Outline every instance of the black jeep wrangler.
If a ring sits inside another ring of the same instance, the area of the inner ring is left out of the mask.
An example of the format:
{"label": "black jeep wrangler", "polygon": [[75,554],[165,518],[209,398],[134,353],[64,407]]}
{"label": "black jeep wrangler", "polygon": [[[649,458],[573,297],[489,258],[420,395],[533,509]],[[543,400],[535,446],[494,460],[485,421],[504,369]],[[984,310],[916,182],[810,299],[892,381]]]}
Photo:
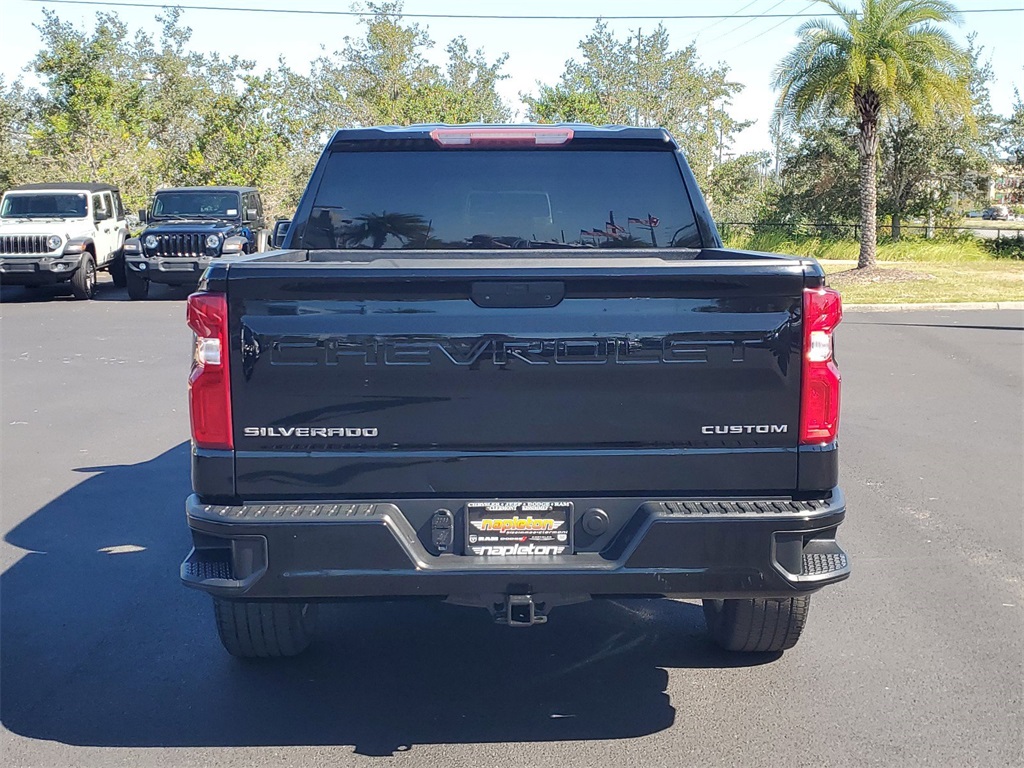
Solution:
{"label": "black jeep wrangler", "polygon": [[147,226],[139,236],[125,241],[125,256],[127,285],[130,298],[134,300],[146,299],[150,282],[196,286],[201,275],[212,260],[227,255],[256,253],[267,250],[269,238],[260,194],[255,188],[219,186],[170,188],[156,191],[149,210],[139,211],[139,218]]}

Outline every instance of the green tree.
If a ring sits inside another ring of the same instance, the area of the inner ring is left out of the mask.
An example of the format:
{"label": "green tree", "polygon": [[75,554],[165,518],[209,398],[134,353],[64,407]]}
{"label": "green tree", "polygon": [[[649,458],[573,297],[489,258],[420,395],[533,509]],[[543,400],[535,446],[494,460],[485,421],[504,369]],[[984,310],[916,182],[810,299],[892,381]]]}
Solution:
{"label": "green tree", "polygon": [[140,32],[133,36],[116,14],[98,13],[94,29],[81,30],[47,11],[39,28],[44,46],[30,67],[41,77],[41,89],[33,95],[28,134],[34,174],[44,178],[81,181],[106,181],[119,185],[129,207],[143,206],[157,186],[224,183],[260,185],[284,166],[284,141],[277,135],[261,103],[262,92],[248,81],[253,64],[237,58],[190,51],[191,29],[181,23],[181,10],[171,9],[157,17],[163,28],[156,42]]}
{"label": "green tree", "polygon": [[1000,161],[1006,165],[1005,184],[1006,198],[1009,203],[1019,206],[1024,203],[1024,102],[1019,91],[1015,88],[1013,112],[1002,124],[998,141],[1000,152]]}
{"label": "green tree", "polygon": [[891,236],[893,240],[901,240],[902,222],[907,216],[923,214],[928,205],[920,193],[932,179],[933,140],[937,132],[928,127],[923,127],[909,115],[903,114],[889,120],[883,132],[880,146],[881,162],[881,172],[879,209],[891,215]]}
{"label": "green tree", "polygon": [[968,37],[970,112],[965,115],[938,109],[928,123],[922,124],[905,107],[888,121],[883,131],[880,148],[881,165],[879,210],[891,216],[891,235],[894,240],[900,240],[903,220],[910,216],[927,216],[930,220],[947,209],[958,210],[965,202],[976,199],[981,192],[991,164],[998,156],[997,141],[1002,120],[991,109],[988,85],[993,75],[992,66],[981,59],[984,50],[976,46],[975,35]]}
{"label": "green tree", "polygon": [[475,122],[508,122],[511,118],[511,111],[497,91],[497,84],[509,76],[501,71],[509,58],[505,53],[493,62],[488,62],[481,48],[471,52],[465,39],[460,36],[451,41],[446,48],[448,59],[444,76],[441,80],[439,89],[442,99],[437,111],[443,118],[444,122],[454,123]]}
{"label": "green tree", "polygon": [[859,188],[857,182],[858,159],[855,136],[843,121],[831,120],[817,113],[813,119],[805,120],[796,132],[797,141],[788,143],[781,153],[777,195],[761,214],[764,220],[789,224],[795,227],[804,224],[849,224],[857,221],[859,216]]}
{"label": "green tree", "polygon": [[146,198],[152,185],[154,154],[151,147],[144,106],[145,92],[127,28],[115,14],[99,13],[94,31],[81,31],[45,10],[43,22],[37,26],[43,41],[42,49],[30,66],[42,81],[42,93],[36,95],[29,128],[29,148],[39,176],[68,181],[104,181],[121,185],[130,204]]}
{"label": "green tree", "polygon": [[403,24],[402,3],[396,0],[379,4],[366,3],[373,15],[362,20],[364,31],[361,37],[345,37],[343,49],[331,55],[324,55],[315,61],[312,74],[314,92],[326,106],[317,116],[324,125],[334,128],[350,125],[405,125],[422,122],[495,122],[509,120],[511,112],[496,90],[497,83],[508,76],[501,72],[507,55],[489,63],[481,50],[471,53],[464,38],[455,38],[446,48],[448,63],[444,70],[430,63],[425,56],[435,43],[424,28],[417,24]]}
{"label": "green tree", "polygon": [[724,65],[709,67],[701,63],[694,45],[673,51],[667,30],[660,23],[649,35],[638,29],[623,40],[618,39],[604,22],[598,21],[591,33],[579,45],[582,57],[567,62],[559,82],[553,85],[538,84],[538,95],[521,94],[531,119],[546,122],[570,122],[611,123],[666,127],[682,145],[699,181],[706,186],[712,168],[720,161],[734,134],[749,124],[734,121],[726,109],[743,87],[728,79],[728,68]]}
{"label": "green tree", "polygon": [[598,125],[608,123],[610,119],[598,93],[577,90],[571,85],[564,82],[552,86],[540,85],[538,96],[522,95],[521,97],[528,106],[530,119],[543,123],[570,122],[588,123]]}
{"label": "green tree", "polygon": [[970,136],[971,131],[965,129],[962,118],[954,119],[947,115],[937,115],[930,125],[924,125],[905,114],[889,121],[883,133],[880,150],[881,170],[879,210],[891,216],[891,236],[895,241],[901,238],[902,224],[910,216],[927,216],[930,221],[947,209],[959,208],[961,202],[975,199],[980,193],[991,164],[990,158]]}
{"label": "green tree", "polygon": [[158,154],[157,175],[163,184],[177,185],[228,184],[258,184],[265,172],[265,167],[276,159],[278,143],[265,123],[262,105],[251,84],[253,63],[235,56],[226,59],[215,53],[199,53],[188,49],[193,31],[181,23],[181,9],[171,8],[157,18],[163,23],[161,35],[155,44],[142,35],[138,36],[136,52],[146,97],[142,106],[151,141]]}
{"label": "green tree", "polygon": [[768,174],[771,164],[770,154],[766,152],[744,154],[716,165],[711,172],[709,182],[705,192],[711,202],[712,213],[718,222],[749,222],[754,220],[763,204],[768,184]]}
{"label": "green tree", "polygon": [[1015,97],[1012,115],[1006,120],[1000,143],[1008,159],[1018,165],[1024,165],[1024,102],[1019,91],[1015,90]]}
{"label": "green tree", "polygon": [[321,101],[314,98],[312,77],[296,72],[280,61],[278,67],[258,75],[248,75],[244,78],[245,88],[239,102],[246,139],[236,145],[240,148],[256,146],[260,161],[256,166],[253,182],[260,188],[266,210],[271,217],[290,217],[305,187],[317,158],[332,127],[326,122]]}
{"label": "green tree", "polygon": [[837,0],[820,0],[839,16],[839,22],[818,18],[803,23],[798,30],[799,44],[784,57],[774,72],[774,84],[780,91],[776,114],[778,119],[798,120],[817,107],[832,115],[842,115],[856,123],[859,167],[861,233],[858,266],[862,268],[875,265],[877,237],[877,192],[876,169],[881,124],[904,108],[923,125],[931,122],[937,108],[968,114],[971,105],[967,54],[940,25],[958,20],[955,7],[945,0],[863,0],[859,11],[846,8]]}
{"label": "green tree", "polygon": [[375,15],[360,22],[366,27],[363,38],[345,38],[346,45],[339,54],[342,61],[337,70],[339,93],[344,94],[350,105],[355,123],[366,125],[400,125],[418,121],[427,90],[438,78],[438,69],[426,61],[425,54],[434,44],[426,30],[417,24],[403,25],[399,16],[402,6],[398,1],[369,6]]}
{"label": "green tree", "polygon": [[10,86],[6,85],[4,79],[0,76],[0,191],[28,180],[30,173],[30,162],[28,144],[28,130],[30,116],[28,98],[20,81],[16,81]]}
{"label": "green tree", "polygon": [[26,93],[19,84],[0,88],[0,181],[6,185],[29,177],[118,183],[130,207],[141,206],[159,185],[245,184],[260,187],[269,214],[286,215],[293,210],[324,142],[339,127],[390,123],[504,121],[511,113],[497,91],[507,57],[491,61],[460,37],[449,42],[445,66],[434,66],[424,55],[434,43],[423,27],[403,24],[400,1],[368,5],[373,14],[363,21],[363,34],[345,41],[342,51],[320,56],[305,74],[280,63],[264,73],[255,73],[252,61],[191,49],[192,30],[183,23],[183,11],[170,7],[156,17],[162,28],[155,39],[140,30],[133,34],[115,13],[99,13],[93,27],[79,28],[46,11],[39,27],[44,46],[29,67],[40,79],[40,88]]}

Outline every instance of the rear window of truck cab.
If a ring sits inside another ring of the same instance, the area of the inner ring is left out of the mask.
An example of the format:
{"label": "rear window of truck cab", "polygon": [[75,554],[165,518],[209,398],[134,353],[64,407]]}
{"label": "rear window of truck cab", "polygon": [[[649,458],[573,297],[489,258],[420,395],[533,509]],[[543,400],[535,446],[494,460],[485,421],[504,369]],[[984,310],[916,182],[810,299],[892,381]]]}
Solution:
{"label": "rear window of truck cab", "polygon": [[408,249],[613,248],[700,248],[702,244],[676,155],[669,151],[572,150],[447,150],[337,152],[330,155],[309,218],[296,245],[308,249]]}

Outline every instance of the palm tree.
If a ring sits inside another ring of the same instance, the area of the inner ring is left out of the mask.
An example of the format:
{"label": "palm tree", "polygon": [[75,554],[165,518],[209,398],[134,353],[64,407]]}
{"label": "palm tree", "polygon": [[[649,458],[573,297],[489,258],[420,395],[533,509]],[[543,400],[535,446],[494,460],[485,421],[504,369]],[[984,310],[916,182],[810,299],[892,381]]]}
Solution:
{"label": "palm tree", "polygon": [[781,60],[774,73],[774,85],[780,92],[774,119],[794,123],[819,110],[827,115],[844,115],[857,123],[857,145],[859,156],[860,214],[861,218],[859,268],[874,266],[876,258],[876,170],[880,123],[903,108],[924,125],[931,121],[937,110],[954,111],[970,119],[969,56],[940,25],[959,21],[955,6],[945,0],[863,0],[860,10],[849,10],[837,0],[821,0],[839,17],[839,21],[823,18],[810,19],[798,28],[798,45]]}
{"label": "palm tree", "polygon": [[406,243],[412,240],[425,239],[429,233],[429,223],[419,215],[383,211],[381,214],[365,214],[354,219],[360,223],[349,232],[347,240],[350,245],[360,245],[369,240],[371,249],[382,249],[390,235]]}

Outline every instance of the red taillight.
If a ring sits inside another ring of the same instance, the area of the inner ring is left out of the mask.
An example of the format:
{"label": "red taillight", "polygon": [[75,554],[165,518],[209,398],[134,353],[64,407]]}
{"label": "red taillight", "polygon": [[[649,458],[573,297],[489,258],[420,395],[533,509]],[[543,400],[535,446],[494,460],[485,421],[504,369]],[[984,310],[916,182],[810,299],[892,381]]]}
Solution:
{"label": "red taillight", "polygon": [[803,296],[803,351],[800,438],[800,444],[821,444],[835,441],[838,430],[840,399],[840,374],[833,357],[833,333],[842,318],[842,304],[840,294],[832,288],[806,289]]}
{"label": "red taillight", "polygon": [[196,447],[215,449],[233,449],[226,297],[222,294],[210,293],[196,293],[189,296],[187,304],[187,323],[196,335],[193,361],[189,382],[189,400],[192,434]]}
{"label": "red taillight", "polygon": [[565,144],[573,138],[574,132],[572,128],[556,127],[520,127],[507,128],[476,127],[472,128],[438,128],[431,131],[430,136],[439,145],[445,147],[481,145],[521,145],[548,146]]}

